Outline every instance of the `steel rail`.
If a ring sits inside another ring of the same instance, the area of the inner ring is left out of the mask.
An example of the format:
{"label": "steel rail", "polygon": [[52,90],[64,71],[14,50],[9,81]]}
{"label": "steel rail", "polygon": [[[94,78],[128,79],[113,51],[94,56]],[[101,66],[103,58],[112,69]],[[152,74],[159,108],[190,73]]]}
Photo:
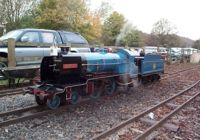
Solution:
{"label": "steel rail", "polygon": [[16,95],[19,94],[23,94],[23,91],[13,91],[15,92],[8,93],[0,94],[0,98],[6,96]]}
{"label": "steel rail", "polygon": [[[189,68],[184,69],[182,70],[187,70],[195,68],[200,67],[200,64],[197,64],[197,65],[189,67]],[[173,73],[177,72],[179,71],[172,71],[171,73]],[[170,74],[170,73],[166,73],[166,74]]]}
{"label": "steel rail", "polygon": [[166,79],[167,77],[165,76],[171,75],[169,76],[173,75],[181,73],[179,72],[184,72],[190,70],[195,69],[200,67],[200,65],[190,68],[185,69],[178,71],[170,73],[163,73],[167,75],[165,75],[160,79]]}
{"label": "steel rail", "polygon": [[98,140],[103,139],[111,135],[122,128],[123,128],[129,124],[137,120],[147,114],[162,106],[163,105],[177,97],[183,94],[187,91],[194,87],[195,86],[200,82],[200,80],[196,82],[192,85],[186,89],[183,90],[179,92],[173,96],[165,100],[154,106],[150,108],[135,116],[134,116],[127,120],[121,123],[116,126],[115,126],[108,130],[92,138],[92,140]]}
{"label": "steel rail", "polygon": [[197,93],[188,100],[174,110],[159,121],[146,130],[144,133],[136,137],[135,140],[143,140],[150,134],[155,130],[158,128],[164,123],[171,117],[176,113],[183,108],[192,101],[198,96],[200,95],[200,92]]}
{"label": "steel rail", "polygon": [[[13,119],[7,120],[0,122],[0,128],[6,126],[17,123],[26,121],[27,120],[28,120],[41,117],[49,114],[61,112],[65,109],[66,111],[66,107],[64,106],[56,110],[51,110],[47,109],[49,110],[44,109],[46,110],[41,110],[35,113],[28,115],[20,116],[22,117],[17,117]],[[19,110],[16,110],[12,111],[6,113],[8,114],[1,113],[1,116],[11,115],[13,115],[11,114],[16,115],[15,113],[21,114],[27,112],[25,111],[29,111],[37,109],[41,109],[42,108],[38,106],[36,107],[37,106],[33,107],[35,106],[27,108],[20,110],[22,111],[20,113],[16,112]],[[22,110],[24,111],[23,113]]]}
{"label": "steel rail", "polygon": [[[67,105],[64,105],[55,110],[48,109],[46,106],[33,106],[21,109],[19,109],[11,111],[0,113],[0,117],[3,117],[7,115],[14,115],[18,114],[20,115],[24,113],[26,113],[26,111],[37,110],[38,110],[40,111],[29,115],[13,118],[15,119],[8,120],[1,122],[0,123],[0,128],[6,126],[17,123],[36,118],[39,118],[45,116],[49,114],[61,113],[66,111],[67,108],[74,107],[74,105],[70,105],[66,104]],[[80,104],[77,105],[80,106],[88,102],[88,100],[84,100],[80,101]],[[32,113],[30,112],[29,112],[27,113]]]}
{"label": "steel rail", "polygon": [[6,93],[16,91],[23,91],[23,88],[17,88],[13,89],[9,89],[3,90],[0,91],[0,95],[4,93]]}
{"label": "steel rail", "polygon": [[43,116],[52,112],[53,114],[53,110],[48,110],[44,111],[41,112],[37,113],[36,113],[29,115],[20,117],[13,119],[8,120],[6,121],[0,122],[0,127],[2,127],[17,123],[32,119],[41,117],[42,116]]}
{"label": "steel rail", "polygon": [[38,104],[37,106],[32,106],[24,108],[20,108],[15,110],[3,112],[0,113],[0,117],[3,117],[8,115],[17,114],[15,113],[19,114],[24,112],[27,111],[34,109],[38,109],[39,108]]}

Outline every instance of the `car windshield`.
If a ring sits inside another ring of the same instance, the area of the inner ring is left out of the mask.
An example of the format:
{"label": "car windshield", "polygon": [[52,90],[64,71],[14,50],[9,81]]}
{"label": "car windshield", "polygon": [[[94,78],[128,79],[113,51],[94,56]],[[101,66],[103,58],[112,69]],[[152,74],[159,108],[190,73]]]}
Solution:
{"label": "car windshield", "polygon": [[63,42],[66,43],[74,43],[83,44],[87,44],[87,42],[84,38],[77,34],[73,33],[63,33],[62,35],[63,39]]}
{"label": "car windshield", "polygon": [[1,37],[0,38],[1,41],[5,40],[9,38],[14,38],[15,40],[18,36],[20,34],[24,31],[21,30],[17,30],[9,32]]}

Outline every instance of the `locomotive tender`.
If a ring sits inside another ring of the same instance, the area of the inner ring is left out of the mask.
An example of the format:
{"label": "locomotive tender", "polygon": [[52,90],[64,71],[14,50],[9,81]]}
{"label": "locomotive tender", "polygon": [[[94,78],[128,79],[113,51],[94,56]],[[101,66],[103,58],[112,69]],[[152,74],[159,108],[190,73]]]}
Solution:
{"label": "locomotive tender", "polygon": [[164,62],[158,54],[148,54],[144,56],[138,56],[133,52],[126,49],[121,48],[117,48],[114,52],[107,52],[103,51],[91,53],[74,53],[60,54],[56,56],[48,56],[43,58],[40,68],[41,81],[39,85],[32,86],[27,89],[27,92],[35,95],[36,102],[40,105],[45,105],[46,103],[49,108],[54,109],[58,108],[62,103],[68,101],[73,104],[77,103],[80,96],[88,96],[92,98],[98,98],[101,94],[112,95],[115,91],[118,86],[123,86],[128,88],[133,86],[133,79],[137,79],[144,83],[150,81],[158,80],[160,78],[160,74],[164,73]]}

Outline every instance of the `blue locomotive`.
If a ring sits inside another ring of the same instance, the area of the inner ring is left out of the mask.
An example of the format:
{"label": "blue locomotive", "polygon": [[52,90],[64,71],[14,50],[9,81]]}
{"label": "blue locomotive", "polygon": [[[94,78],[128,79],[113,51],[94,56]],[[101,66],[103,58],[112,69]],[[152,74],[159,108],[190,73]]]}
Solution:
{"label": "blue locomotive", "polygon": [[112,52],[101,51],[92,53],[74,53],[60,54],[57,56],[52,56],[44,57],[41,64],[40,69],[40,77],[41,81],[40,84],[28,88],[28,92],[35,95],[36,102],[40,105],[45,105],[46,103],[49,108],[54,109],[58,108],[62,103],[68,101],[73,104],[77,103],[80,96],[88,96],[91,98],[98,98],[101,94],[112,95],[115,91],[118,86],[123,86],[128,88],[133,86],[133,79],[137,79],[143,83],[151,81],[158,80],[160,76],[164,71],[164,62],[158,54],[148,54],[144,56],[139,56],[133,52],[123,48],[119,48]]}

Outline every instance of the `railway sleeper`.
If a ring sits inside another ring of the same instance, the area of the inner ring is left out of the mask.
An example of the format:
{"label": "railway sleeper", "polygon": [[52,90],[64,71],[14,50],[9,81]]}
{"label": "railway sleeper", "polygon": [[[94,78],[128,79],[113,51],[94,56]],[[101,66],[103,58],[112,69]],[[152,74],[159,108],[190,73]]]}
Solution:
{"label": "railway sleeper", "polygon": [[[173,132],[179,132],[180,131],[180,127],[176,125],[170,123],[166,123],[162,125],[167,129],[168,130],[169,130]],[[140,121],[150,125],[156,124],[158,121],[153,120],[145,118],[141,118]]]}

